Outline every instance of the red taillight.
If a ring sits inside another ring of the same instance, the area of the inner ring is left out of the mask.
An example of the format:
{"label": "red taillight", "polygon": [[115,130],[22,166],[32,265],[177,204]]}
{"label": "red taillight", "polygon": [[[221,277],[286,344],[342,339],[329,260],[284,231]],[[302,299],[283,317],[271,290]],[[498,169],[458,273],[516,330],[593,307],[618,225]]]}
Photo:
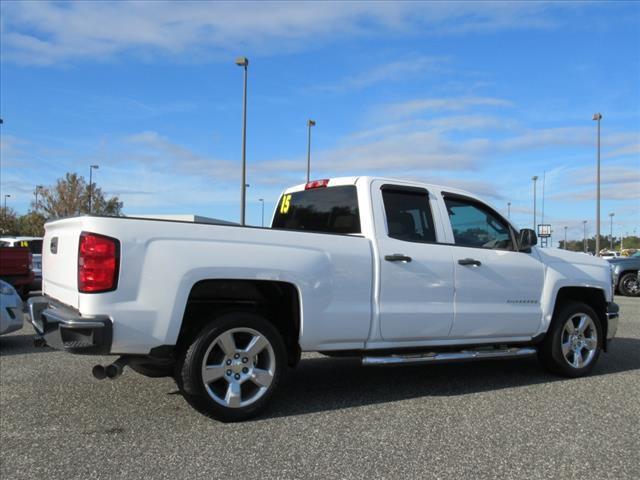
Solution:
{"label": "red taillight", "polygon": [[95,293],[115,290],[117,284],[119,260],[119,244],[118,240],[108,237],[90,233],[83,232],[80,237],[78,261],[78,288],[80,293]]}
{"label": "red taillight", "polygon": [[305,184],[305,190],[309,190],[310,189],[327,187],[329,182],[329,179],[325,179],[321,180],[317,180],[311,181]]}

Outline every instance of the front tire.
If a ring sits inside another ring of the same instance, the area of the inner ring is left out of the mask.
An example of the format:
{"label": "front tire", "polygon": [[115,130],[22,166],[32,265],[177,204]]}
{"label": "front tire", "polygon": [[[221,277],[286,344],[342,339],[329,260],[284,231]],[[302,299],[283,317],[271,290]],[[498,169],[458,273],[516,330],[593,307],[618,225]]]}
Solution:
{"label": "front tire", "polygon": [[247,312],[233,312],[221,316],[213,320],[200,331],[186,351],[177,371],[177,382],[188,402],[203,414],[224,422],[233,422],[246,420],[259,414],[265,409],[279,382],[286,364],[286,354],[283,341],[279,333],[268,320],[261,316]]}
{"label": "front tire", "polygon": [[596,313],[589,305],[579,302],[567,302],[554,316],[549,330],[539,349],[538,354],[542,363],[546,368],[554,373],[573,378],[583,376],[589,373],[597,361],[601,351],[603,337],[601,323]]}
{"label": "front tire", "polygon": [[632,297],[636,297],[640,296],[640,281],[637,272],[627,272],[621,277],[618,285],[619,290],[622,295]]}

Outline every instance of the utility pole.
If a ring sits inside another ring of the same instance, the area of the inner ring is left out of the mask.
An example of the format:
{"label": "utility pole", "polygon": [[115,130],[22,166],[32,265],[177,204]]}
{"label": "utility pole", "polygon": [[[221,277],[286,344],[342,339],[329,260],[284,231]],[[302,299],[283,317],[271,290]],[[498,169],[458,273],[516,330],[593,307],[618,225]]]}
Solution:
{"label": "utility pole", "polygon": [[246,190],[246,131],[247,109],[247,73],[249,61],[246,57],[238,57],[235,62],[235,64],[244,68],[243,108],[243,119],[242,142],[242,167],[241,190],[241,206],[240,223],[243,227],[245,224],[245,212]]}
{"label": "utility pole", "polygon": [[536,206],[537,199],[536,195],[537,195],[536,183],[539,177],[538,176],[534,176],[532,177],[533,185],[533,200],[534,198],[533,207],[533,227],[534,233],[537,229],[536,228],[536,212],[537,204]]}
{"label": "utility pole", "polygon": [[595,256],[599,255],[600,249],[600,202],[601,198],[600,185],[601,181],[600,176],[600,125],[602,116],[599,112],[594,114],[592,120],[597,121],[597,168],[596,181],[597,185],[596,206],[596,235]]}
{"label": "utility pole", "polygon": [[564,249],[567,250],[568,250],[567,243],[567,231],[568,227],[566,226],[564,226]]}
{"label": "utility pole", "polygon": [[311,127],[315,126],[316,124],[317,123],[313,120],[309,119],[307,123],[308,129],[308,141],[307,162],[307,184],[310,180],[310,163],[311,141]]}
{"label": "utility pole", "polygon": [[508,209],[508,219],[510,219],[510,212],[511,206],[511,202],[509,202],[507,203]]}
{"label": "utility pole", "polygon": [[616,213],[611,212],[610,214],[609,212],[610,222],[610,250],[614,251],[613,250],[613,218],[615,214]]}
{"label": "utility pole", "polygon": [[586,228],[587,220],[583,220],[583,247],[584,253],[587,253],[587,243]]}
{"label": "utility pole", "polygon": [[259,200],[261,203],[262,210],[261,217],[261,227],[264,227],[264,200],[265,199],[261,198]]}

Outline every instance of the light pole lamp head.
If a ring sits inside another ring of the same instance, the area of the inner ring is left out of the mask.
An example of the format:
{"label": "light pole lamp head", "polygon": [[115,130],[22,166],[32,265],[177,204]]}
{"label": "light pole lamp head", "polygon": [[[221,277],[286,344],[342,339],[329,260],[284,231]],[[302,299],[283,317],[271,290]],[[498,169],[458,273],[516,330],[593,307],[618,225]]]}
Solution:
{"label": "light pole lamp head", "polygon": [[593,116],[592,120],[597,121],[599,121],[603,118],[601,113],[597,112],[598,113],[594,113]]}
{"label": "light pole lamp head", "polygon": [[235,61],[236,65],[246,68],[248,67],[249,62],[248,58],[244,57],[237,57]]}
{"label": "light pole lamp head", "polygon": [[308,122],[308,126],[314,126],[316,125],[316,121],[309,119]]}
{"label": "light pole lamp head", "polygon": [[537,176],[533,176],[532,179],[534,182],[538,180],[539,177]]}
{"label": "light pole lamp head", "polygon": [[612,212],[610,213],[609,214],[610,218],[611,217],[615,216],[615,214],[616,213]]}
{"label": "light pole lamp head", "polygon": [[99,169],[99,165],[90,165],[90,168],[93,169]]}

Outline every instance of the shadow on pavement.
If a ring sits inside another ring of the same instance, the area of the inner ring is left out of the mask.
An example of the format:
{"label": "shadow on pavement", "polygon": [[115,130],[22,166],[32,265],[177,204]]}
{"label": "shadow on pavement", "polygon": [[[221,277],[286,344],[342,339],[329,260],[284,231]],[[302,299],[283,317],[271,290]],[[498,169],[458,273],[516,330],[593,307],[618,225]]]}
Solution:
{"label": "shadow on pavement", "polygon": [[[374,367],[362,367],[358,359],[317,358],[303,360],[295,370],[289,370],[279,390],[273,398],[271,408],[264,418],[270,418],[297,415],[404,400],[426,396],[456,396],[559,381],[573,381],[546,372],[534,357],[520,360],[485,361],[451,364],[412,366]],[[611,345],[610,352],[602,355],[590,376],[601,376],[640,369],[640,339],[618,338]]]}
{"label": "shadow on pavement", "polygon": [[54,351],[49,347],[45,346],[40,348],[33,345],[33,341],[35,334],[32,327],[28,326],[24,326],[18,333],[0,336],[0,357],[6,357],[10,356],[37,353],[44,353]]}

